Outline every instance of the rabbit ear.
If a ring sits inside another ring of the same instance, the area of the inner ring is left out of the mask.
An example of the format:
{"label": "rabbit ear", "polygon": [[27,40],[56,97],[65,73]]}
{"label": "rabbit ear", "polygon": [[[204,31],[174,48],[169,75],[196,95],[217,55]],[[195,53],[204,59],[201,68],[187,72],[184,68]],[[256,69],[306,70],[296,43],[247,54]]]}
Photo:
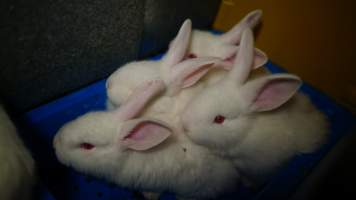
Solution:
{"label": "rabbit ear", "polygon": [[241,44],[238,52],[234,62],[233,69],[229,72],[228,76],[229,74],[228,80],[231,80],[235,82],[239,85],[243,85],[247,79],[251,70],[254,59],[254,40],[252,30],[248,28],[242,32]]}
{"label": "rabbit ear", "polygon": [[[266,54],[261,50],[257,48],[255,48],[254,51],[253,63],[252,65],[253,69],[256,69],[266,64],[268,60],[268,58]],[[235,52],[236,53],[230,56],[226,59],[224,59],[224,60],[219,67],[221,67],[226,70],[231,70],[233,63],[233,61],[240,48],[240,46],[236,46]]]}
{"label": "rabbit ear", "polygon": [[198,57],[200,58],[195,58],[186,60],[180,63],[172,68],[169,74],[168,87],[169,91],[169,95],[173,95],[175,94],[182,89],[185,88],[189,87],[193,85],[201,79],[213,66],[221,61],[220,59],[213,57]]}
{"label": "rabbit ear", "polygon": [[131,119],[138,115],[144,108],[147,103],[156,95],[161,92],[165,89],[165,85],[163,81],[161,80],[152,80],[154,81],[149,81],[145,82],[136,88],[130,96],[128,100],[115,111],[118,117],[122,120],[126,120]]}
{"label": "rabbit ear", "polygon": [[186,19],[182,25],[176,37],[171,43],[167,53],[166,54],[163,59],[164,65],[168,67],[175,65],[183,60],[187,52],[190,42],[191,28],[192,24],[190,19]]}
{"label": "rabbit ear", "polygon": [[221,40],[225,42],[226,43],[234,44],[238,44],[240,42],[241,36],[243,31],[247,28],[253,29],[259,22],[262,15],[262,11],[260,10],[256,10],[249,13],[237,24],[234,27],[224,34],[220,36]]}
{"label": "rabbit ear", "polygon": [[256,69],[266,64],[268,60],[268,55],[267,57],[266,53],[261,50],[257,48],[255,48],[254,51],[253,68],[254,69]]}
{"label": "rabbit ear", "polygon": [[241,91],[240,95],[248,109],[248,111],[253,112],[267,111],[275,109],[279,107],[289,100],[298,90],[302,83],[299,77],[293,75],[287,74],[278,74],[276,75],[271,75],[263,77],[247,83],[240,91]]}
{"label": "rabbit ear", "polygon": [[172,134],[172,130],[167,125],[160,121],[141,119],[137,120],[133,120],[129,121],[125,124],[121,130],[124,134],[120,140],[121,145],[127,148],[134,150],[140,151],[147,150],[151,148],[156,146],[164,141]]}

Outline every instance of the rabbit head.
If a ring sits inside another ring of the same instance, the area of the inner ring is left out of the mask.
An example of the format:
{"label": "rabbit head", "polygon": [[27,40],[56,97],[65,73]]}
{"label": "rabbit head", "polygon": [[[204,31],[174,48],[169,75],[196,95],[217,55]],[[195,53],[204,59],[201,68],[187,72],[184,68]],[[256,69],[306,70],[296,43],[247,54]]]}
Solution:
{"label": "rabbit head", "polygon": [[176,38],[171,43],[168,51],[162,59],[158,61],[142,61],[130,63],[120,68],[109,77],[106,85],[108,98],[113,105],[113,107],[116,107],[126,100],[136,86],[145,81],[159,78],[164,80],[165,84],[169,86],[167,92],[171,95],[177,93],[180,89],[192,86],[206,73],[208,72],[211,67],[218,66],[217,64],[222,60],[214,57],[204,57],[188,59],[184,59],[190,42],[191,26],[191,22],[189,19],[184,22],[179,31]]}
{"label": "rabbit head", "polygon": [[114,111],[110,111],[90,112],[66,124],[59,130],[54,139],[54,146],[58,159],[63,163],[81,171],[101,176],[106,175],[116,169],[119,169],[122,162],[130,153],[130,151],[144,151],[153,148],[165,140],[172,132],[169,126],[163,122],[154,119],[146,118],[140,118],[134,119],[144,108],[148,101],[164,89],[164,85],[162,81],[155,80],[155,81],[146,82],[136,89],[127,102]]}
{"label": "rabbit head", "polygon": [[[236,54],[239,50],[239,43],[240,45],[242,31],[247,28],[253,29],[259,22],[262,15],[262,10],[256,10],[247,14],[243,19],[227,32],[221,35],[217,35],[209,32],[196,30],[193,31],[191,43],[189,51],[188,57],[200,57],[209,56],[218,57],[224,60],[222,67],[226,69],[230,69],[233,63]],[[258,49],[255,49],[254,57],[253,61],[254,61],[253,67],[257,68],[265,64],[268,59],[266,54],[262,51]]]}
{"label": "rabbit head", "polygon": [[287,74],[269,75],[247,81],[253,62],[253,34],[250,29],[246,29],[242,35],[240,49],[234,63],[233,69],[228,72],[220,81],[206,88],[196,95],[187,105],[182,115],[181,119],[188,136],[195,142],[199,144],[214,148],[217,147],[224,148],[228,145],[237,145],[248,133],[250,127],[253,126],[252,121],[255,113],[274,110],[279,107],[291,98],[296,92],[301,84],[301,80],[296,76]]}
{"label": "rabbit head", "polygon": [[[106,86],[108,98],[113,107],[117,107],[118,106],[127,99],[132,92],[134,88],[141,84],[142,82],[155,79],[162,77],[166,77],[172,67],[178,64],[184,60],[187,49],[189,45],[190,40],[191,28],[191,22],[188,18],[182,25],[175,39],[172,41],[168,50],[164,57],[160,60],[156,61],[137,61],[131,62],[121,67],[117,70],[107,79]],[[162,78],[166,80],[168,78]]]}

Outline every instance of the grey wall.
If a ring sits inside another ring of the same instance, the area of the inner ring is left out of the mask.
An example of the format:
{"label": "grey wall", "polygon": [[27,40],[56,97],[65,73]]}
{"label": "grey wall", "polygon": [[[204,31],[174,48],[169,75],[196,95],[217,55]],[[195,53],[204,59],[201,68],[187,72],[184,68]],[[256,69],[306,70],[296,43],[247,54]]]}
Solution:
{"label": "grey wall", "polygon": [[19,0],[2,2],[1,11],[1,61],[0,76],[1,80],[0,89],[3,99],[18,110],[25,110],[49,101],[68,92],[79,88],[89,83],[104,77],[114,70],[118,65],[133,59],[137,56],[143,25],[143,12],[144,6],[140,0],[107,0],[103,1],[89,0],[56,0],[52,1],[40,0]]}
{"label": "grey wall", "polygon": [[0,49],[1,54],[0,75],[0,95],[7,104],[18,112],[23,112],[48,102],[96,81],[106,77],[122,64],[138,58],[144,58],[165,48],[175,34],[183,20],[188,17],[193,18],[195,26],[208,27],[214,19],[220,0],[205,1],[201,0],[175,0],[171,1],[161,0],[52,0],[7,0],[0,3],[0,38],[1,42]]}
{"label": "grey wall", "polygon": [[175,0],[171,1],[163,0],[146,0],[144,25],[145,25],[142,43],[141,44],[140,58],[144,58],[153,53],[156,53],[166,47],[169,42],[176,34],[180,26],[185,19],[189,18],[192,20],[194,28],[205,29],[210,28],[215,18],[220,4],[220,0]]}

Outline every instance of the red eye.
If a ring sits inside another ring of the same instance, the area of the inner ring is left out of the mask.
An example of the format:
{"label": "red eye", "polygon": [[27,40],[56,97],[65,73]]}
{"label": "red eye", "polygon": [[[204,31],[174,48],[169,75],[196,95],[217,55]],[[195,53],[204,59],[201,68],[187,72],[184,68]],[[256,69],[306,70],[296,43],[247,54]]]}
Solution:
{"label": "red eye", "polygon": [[224,122],[225,118],[225,117],[221,115],[217,115],[214,120],[214,123],[221,124]]}
{"label": "red eye", "polygon": [[225,59],[223,60],[230,63],[233,63],[235,59],[236,55],[235,54],[228,57]]}
{"label": "red eye", "polygon": [[95,146],[93,144],[87,143],[82,143],[81,145],[80,143],[80,148],[87,150],[90,150],[94,148]]}
{"label": "red eye", "polygon": [[197,55],[193,53],[189,53],[187,56],[187,58],[197,58]]}

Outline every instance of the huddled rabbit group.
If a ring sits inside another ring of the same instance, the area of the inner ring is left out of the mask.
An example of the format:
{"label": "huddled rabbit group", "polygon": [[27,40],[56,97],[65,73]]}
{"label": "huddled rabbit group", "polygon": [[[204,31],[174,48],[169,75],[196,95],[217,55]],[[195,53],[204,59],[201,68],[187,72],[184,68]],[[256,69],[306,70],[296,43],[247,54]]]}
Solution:
{"label": "huddled rabbit group", "polygon": [[179,198],[192,199],[214,199],[225,193],[232,191],[240,184],[251,186],[263,183],[291,158],[296,154],[313,152],[323,144],[327,137],[327,121],[323,114],[317,110],[306,96],[298,91],[302,83],[300,77],[289,74],[270,74],[266,69],[264,75],[252,76],[255,69],[263,66],[268,61],[265,53],[254,47],[254,39],[252,29],[259,23],[262,13],[259,9],[247,15],[227,33],[216,35],[206,31],[192,30],[189,18],[184,22],[162,59],[158,61],[135,61],[122,66],[108,78],[106,86],[108,98],[106,111],[89,112],[66,124],[58,131],[53,142],[57,157],[62,163],[82,172],[105,178],[123,187],[141,190],[148,196],[155,197],[161,192],[168,191],[175,193]]}

